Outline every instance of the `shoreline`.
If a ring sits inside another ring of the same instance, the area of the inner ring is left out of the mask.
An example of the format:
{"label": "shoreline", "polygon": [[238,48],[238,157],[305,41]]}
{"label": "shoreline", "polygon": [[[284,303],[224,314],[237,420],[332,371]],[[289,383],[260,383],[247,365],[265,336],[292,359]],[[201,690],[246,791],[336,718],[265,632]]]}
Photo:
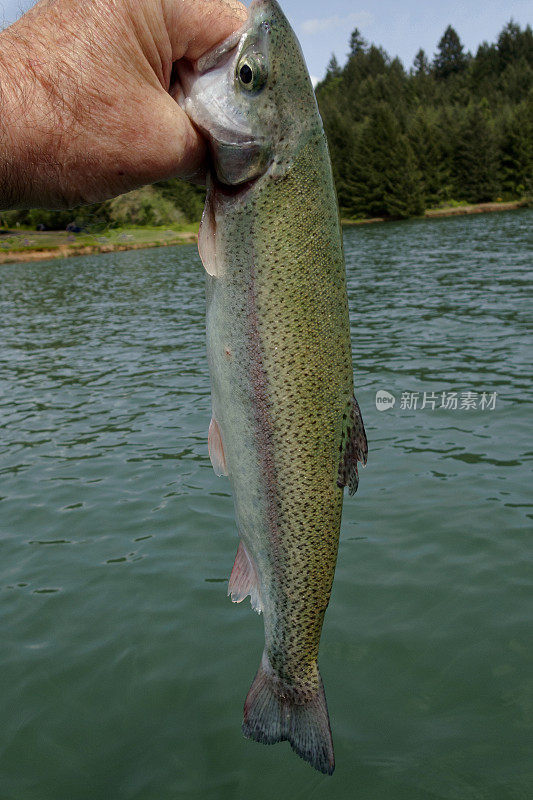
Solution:
{"label": "shoreline", "polygon": [[[198,239],[198,231],[172,231],[172,238],[167,240],[156,239],[151,241],[133,242],[121,241],[101,243],[95,242],[77,244],[68,242],[55,246],[32,249],[30,245],[24,249],[0,250],[0,265],[5,264],[46,260],[103,253],[152,248],[157,247],[196,243]],[[529,206],[531,201],[525,197],[520,200],[445,207],[437,209],[427,209],[422,216],[413,219],[433,219],[445,217],[513,210]],[[345,219],[340,220],[343,226],[364,225],[397,221],[381,217],[357,220]],[[33,236],[37,232],[17,231],[7,232],[13,236]]]}
{"label": "shoreline", "polygon": [[197,242],[198,234],[194,232],[174,232],[173,239],[164,241],[159,240],[139,242],[123,242],[89,243],[81,244],[69,243],[47,248],[37,249],[28,248],[23,250],[12,250],[0,251],[0,265],[13,263],[30,262],[104,253],[143,249],[165,246],[174,246],[184,244],[193,244]]}
{"label": "shoreline", "polygon": [[[530,198],[523,198],[519,200],[450,206],[433,209],[426,209],[422,216],[409,218],[412,219],[431,219],[454,216],[496,212],[501,211],[515,210],[521,208],[528,207],[531,203]],[[343,226],[347,226],[362,225],[398,221],[405,221],[392,218],[380,217],[375,218],[361,219],[342,219],[341,221]]]}

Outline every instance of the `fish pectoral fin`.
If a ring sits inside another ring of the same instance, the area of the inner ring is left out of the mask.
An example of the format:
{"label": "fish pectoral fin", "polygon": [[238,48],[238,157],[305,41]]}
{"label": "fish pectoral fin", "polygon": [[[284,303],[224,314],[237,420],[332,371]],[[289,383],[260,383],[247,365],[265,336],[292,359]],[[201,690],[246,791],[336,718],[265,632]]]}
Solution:
{"label": "fish pectoral fin", "polygon": [[213,416],[210,423],[208,435],[208,447],[210,459],[216,476],[227,476],[228,472],[221,434],[219,426],[214,416]]}
{"label": "fish pectoral fin", "polygon": [[363,422],[359,406],[355,397],[352,397],[348,404],[343,420],[342,441],[340,447],[340,460],[337,484],[341,487],[348,486],[350,495],[354,494],[358,486],[358,462],[365,466],[367,462],[368,446]]}
{"label": "fish pectoral fin", "polygon": [[252,608],[260,614],[263,609],[259,589],[259,583],[257,569],[242,540],[240,540],[234,564],[228,586],[228,595],[234,603],[241,603],[249,594]]}
{"label": "fish pectoral fin", "polygon": [[[198,250],[204,268],[208,274],[214,277],[218,276],[216,237],[216,225],[213,190],[209,184],[208,187],[206,201],[200,225],[198,237]],[[208,176],[208,185],[209,183],[209,174]]]}

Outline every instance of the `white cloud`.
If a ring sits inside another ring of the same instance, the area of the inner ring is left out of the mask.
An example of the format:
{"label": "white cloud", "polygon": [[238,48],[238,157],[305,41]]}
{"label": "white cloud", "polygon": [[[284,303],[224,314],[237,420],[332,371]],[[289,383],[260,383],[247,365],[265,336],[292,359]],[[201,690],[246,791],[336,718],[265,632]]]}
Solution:
{"label": "white cloud", "polygon": [[320,80],[321,79],[313,75],[310,75],[311,83],[312,81],[313,88],[316,87],[316,86]]}
{"label": "white cloud", "polygon": [[314,18],[306,20],[301,24],[301,29],[304,34],[312,35],[337,28],[344,27],[351,32],[354,26],[365,26],[369,25],[373,22],[374,18],[370,12],[364,11],[353,12],[345,16],[334,15],[330,17]]}

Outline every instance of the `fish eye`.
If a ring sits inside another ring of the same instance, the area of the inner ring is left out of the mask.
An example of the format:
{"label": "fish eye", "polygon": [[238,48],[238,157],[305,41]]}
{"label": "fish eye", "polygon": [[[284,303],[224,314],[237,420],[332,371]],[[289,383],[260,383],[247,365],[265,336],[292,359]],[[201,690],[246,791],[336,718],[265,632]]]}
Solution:
{"label": "fish eye", "polygon": [[243,89],[252,92],[257,92],[265,85],[267,77],[267,69],[263,57],[259,55],[246,55],[238,63],[236,72],[238,81]]}
{"label": "fish eye", "polygon": [[243,64],[239,71],[239,76],[241,83],[246,84],[244,85],[251,83],[253,78],[253,74],[252,70],[248,64]]}

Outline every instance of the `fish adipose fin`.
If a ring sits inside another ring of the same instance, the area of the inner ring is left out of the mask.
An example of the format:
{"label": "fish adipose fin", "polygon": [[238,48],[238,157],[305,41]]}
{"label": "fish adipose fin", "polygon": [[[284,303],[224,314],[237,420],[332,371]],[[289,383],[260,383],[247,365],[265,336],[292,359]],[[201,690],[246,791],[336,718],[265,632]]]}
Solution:
{"label": "fish adipose fin", "polygon": [[216,476],[227,476],[228,472],[220,429],[215,417],[212,417],[209,428],[208,435],[208,447],[210,459]]}
{"label": "fish adipose fin", "polygon": [[350,496],[356,492],[359,482],[357,463],[359,462],[364,466],[367,462],[368,446],[363,422],[359,406],[355,397],[352,397],[347,407],[343,420],[342,440],[340,447],[341,454],[337,484],[341,487],[348,486]]}
{"label": "fish adipose fin", "polygon": [[325,774],[333,774],[335,764],[329,717],[322,681],[318,673],[318,692],[311,697],[291,687],[284,687],[274,673],[265,653],[262,662],[246,699],[244,709],[243,732],[246,737],[265,744],[273,744],[280,741],[288,740],[293,750],[316,769]]}
{"label": "fish adipose fin", "polygon": [[228,596],[231,596],[232,602],[241,603],[249,594],[252,608],[260,614],[262,610],[262,604],[259,591],[259,585],[257,571],[252,559],[249,555],[243,542],[240,540],[234,564],[228,586]]}

